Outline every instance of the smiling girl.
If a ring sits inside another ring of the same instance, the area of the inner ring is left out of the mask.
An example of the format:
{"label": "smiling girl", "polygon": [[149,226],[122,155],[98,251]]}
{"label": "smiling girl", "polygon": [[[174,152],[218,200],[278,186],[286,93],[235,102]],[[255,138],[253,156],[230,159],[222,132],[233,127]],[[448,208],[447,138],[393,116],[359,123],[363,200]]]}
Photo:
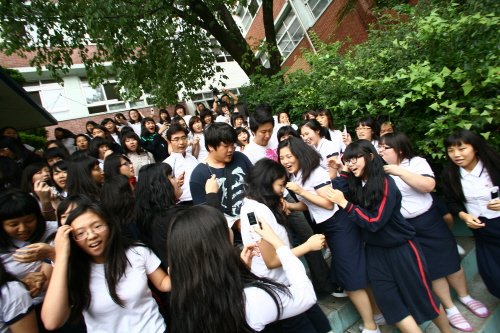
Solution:
{"label": "smiling girl", "polygon": [[444,311],[430,288],[431,284],[428,276],[426,263],[415,235],[415,230],[411,224],[405,220],[401,214],[401,194],[392,178],[385,175],[382,159],[371,142],[366,140],[359,140],[350,144],[343,155],[344,164],[340,176],[336,178],[334,186],[343,190],[329,188],[325,197],[343,209],[352,224],[357,224],[361,229],[366,251],[368,276],[372,286],[376,301],[388,323],[395,324],[402,332],[421,332],[418,324],[432,318],[443,333],[451,331]]}
{"label": "smiling girl", "polygon": [[107,222],[108,218],[97,204],[82,204],[72,211],[65,224],[59,228],[55,239],[57,259],[41,313],[42,319],[47,329],[58,329],[69,319],[76,318],[83,313],[88,332],[155,332],[162,333],[166,331],[166,325],[148,286],[148,279],[158,290],[170,291],[170,278],[160,267],[160,260],[146,247],[131,243],[121,236],[116,226]]}
{"label": "smiling girl", "polygon": [[122,134],[121,140],[123,149],[126,155],[130,160],[132,162],[134,171],[135,177],[138,177],[139,171],[142,166],[150,164],[155,162],[153,155],[149,152],[143,149],[140,144],[140,139],[135,132],[129,131]]}

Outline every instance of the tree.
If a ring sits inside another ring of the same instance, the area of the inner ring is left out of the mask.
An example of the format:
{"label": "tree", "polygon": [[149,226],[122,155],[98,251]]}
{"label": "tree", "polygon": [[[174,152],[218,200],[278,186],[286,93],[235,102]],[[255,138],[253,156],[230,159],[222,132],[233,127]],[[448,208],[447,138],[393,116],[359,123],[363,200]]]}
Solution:
{"label": "tree", "polygon": [[[272,0],[263,0],[262,5],[270,68],[263,67],[242,35],[231,14],[238,4],[237,0],[128,0],[124,1],[108,0],[33,0],[29,2],[17,1],[2,1],[0,8],[0,50],[8,55],[14,54],[31,57],[30,64],[40,71],[45,66],[58,78],[80,57],[86,69],[89,82],[96,85],[110,78],[117,78],[119,87],[125,87],[124,98],[134,99],[143,91],[152,95],[158,105],[178,101],[177,91],[192,91],[200,88],[205,82],[205,78],[214,77],[220,69],[217,65],[211,47],[215,47],[212,37],[226,50],[248,75],[260,74],[270,76],[280,71],[280,56],[276,46],[276,36],[272,16]],[[244,6],[247,1],[240,1]]]}

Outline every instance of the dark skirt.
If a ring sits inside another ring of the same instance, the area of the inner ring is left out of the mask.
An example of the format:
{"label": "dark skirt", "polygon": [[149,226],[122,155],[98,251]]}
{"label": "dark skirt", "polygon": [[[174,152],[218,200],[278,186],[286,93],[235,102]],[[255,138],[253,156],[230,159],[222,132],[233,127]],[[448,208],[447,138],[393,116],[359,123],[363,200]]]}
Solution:
{"label": "dark skirt", "polygon": [[347,291],[354,291],[368,287],[368,282],[365,251],[360,229],[353,221],[348,218],[347,213],[343,210],[338,210],[333,217],[321,223],[327,242],[332,254],[332,261],[331,268],[332,280],[341,286]]}
{"label": "dark skirt", "polygon": [[432,280],[447,276],[460,270],[460,259],[455,238],[444,221],[437,208],[433,205],[428,211],[414,218],[407,219],[408,222],[412,224],[416,231],[416,238],[422,250],[428,266],[429,278]]}
{"label": "dark skirt", "polygon": [[410,315],[419,323],[436,318],[439,314],[440,302],[432,291],[431,281],[427,275],[426,263],[417,241],[411,240],[400,246],[386,248],[366,245],[368,274],[377,304],[388,323],[395,324]]}
{"label": "dark skirt", "polygon": [[487,225],[483,228],[477,229],[472,229],[475,238],[477,263],[479,273],[490,293],[500,299],[500,217],[493,219],[489,219],[480,217],[480,220]]}

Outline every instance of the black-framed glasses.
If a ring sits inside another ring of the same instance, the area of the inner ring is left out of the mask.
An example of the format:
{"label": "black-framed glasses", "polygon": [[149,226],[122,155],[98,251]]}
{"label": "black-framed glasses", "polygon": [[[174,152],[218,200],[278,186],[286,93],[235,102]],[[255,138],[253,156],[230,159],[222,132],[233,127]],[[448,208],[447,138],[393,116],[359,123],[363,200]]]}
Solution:
{"label": "black-framed glasses", "polygon": [[359,158],[364,156],[362,155],[362,153],[361,155],[359,155],[355,157],[350,158],[346,160],[347,159],[342,158],[342,160],[345,166],[346,165],[351,165],[356,164]]}
{"label": "black-framed glasses", "polygon": [[388,145],[378,145],[378,150],[380,151],[384,151],[389,149],[393,149],[393,147]]}

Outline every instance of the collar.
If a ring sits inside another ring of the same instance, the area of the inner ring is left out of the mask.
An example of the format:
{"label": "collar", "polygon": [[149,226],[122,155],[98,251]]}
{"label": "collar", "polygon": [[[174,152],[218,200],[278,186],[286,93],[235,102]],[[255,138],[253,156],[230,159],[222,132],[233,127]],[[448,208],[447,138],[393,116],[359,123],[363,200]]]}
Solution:
{"label": "collar", "polygon": [[464,168],[460,167],[460,174],[462,178],[467,176],[470,175],[474,176],[479,178],[481,175],[483,171],[484,167],[483,162],[482,164],[481,160],[478,160],[478,162],[474,168],[470,173],[465,170]]}

